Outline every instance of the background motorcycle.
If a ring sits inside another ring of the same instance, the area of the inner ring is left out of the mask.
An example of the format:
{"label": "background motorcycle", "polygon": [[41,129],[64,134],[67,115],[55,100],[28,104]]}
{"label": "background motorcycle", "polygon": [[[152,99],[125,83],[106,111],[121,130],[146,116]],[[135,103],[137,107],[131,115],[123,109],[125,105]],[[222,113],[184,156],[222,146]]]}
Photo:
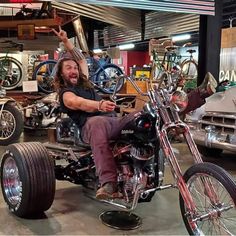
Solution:
{"label": "background motorcycle", "polygon": [[4,88],[0,86],[0,145],[7,145],[14,142],[18,140],[22,132],[23,128],[23,118],[22,114],[18,108],[16,107],[18,106],[15,100],[9,97],[6,97],[6,91]]}
{"label": "background motorcycle", "polygon": [[24,127],[30,129],[42,129],[47,128],[50,126],[54,126],[56,121],[61,115],[59,103],[58,99],[57,94],[56,92],[50,94],[35,100],[33,100],[33,103],[28,105],[23,108],[24,118]]}
{"label": "background motorcycle", "polygon": [[[129,124],[122,130],[118,139],[111,142],[111,146],[117,165],[117,179],[119,190],[122,194],[122,198],[106,200],[105,202],[128,212],[134,210],[139,202],[149,202],[157,191],[170,188],[179,189],[179,200],[181,213],[188,232],[192,235],[218,235],[233,234],[236,230],[236,213],[235,209],[236,199],[236,184],[230,175],[220,167],[210,163],[204,163],[189,131],[189,127],[179,119],[178,111],[185,108],[187,96],[182,92],[178,91],[172,94],[172,88],[165,88],[152,86],[147,95],[150,100]],[[57,123],[55,136],[57,141],[43,144],[37,142],[10,144],[3,156],[1,164],[1,183],[3,196],[11,212],[19,217],[28,217],[49,209],[54,199],[55,189],[55,178],[59,180],[67,180],[77,184],[81,184],[94,193],[99,186],[92,152],[89,146],[81,142],[79,130],[70,118],[66,118]],[[186,141],[195,164],[182,173],[168,136],[170,129],[182,134]],[[163,185],[164,169],[164,157],[168,161],[175,183]]]}

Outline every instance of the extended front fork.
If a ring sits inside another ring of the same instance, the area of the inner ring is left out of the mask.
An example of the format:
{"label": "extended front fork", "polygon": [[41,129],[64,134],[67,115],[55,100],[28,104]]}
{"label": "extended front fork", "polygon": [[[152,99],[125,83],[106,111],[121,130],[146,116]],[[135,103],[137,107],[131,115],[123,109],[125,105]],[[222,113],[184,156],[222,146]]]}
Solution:
{"label": "extended front fork", "polygon": [[[203,162],[201,156],[193,139],[190,132],[189,128],[186,124],[180,121],[176,124],[164,125],[161,130],[158,127],[156,130],[158,135],[160,139],[160,144],[163,151],[171,166],[171,171],[173,176],[176,181],[178,188],[183,199],[185,203],[187,210],[190,214],[191,218],[193,219],[196,212],[196,206],[189,190],[184,179],[179,165],[168,138],[168,130],[175,128],[178,128],[178,130],[181,130],[190,151],[193,157],[195,164]],[[216,191],[213,186],[210,180],[202,179],[206,194],[214,206],[219,202],[217,196]]]}

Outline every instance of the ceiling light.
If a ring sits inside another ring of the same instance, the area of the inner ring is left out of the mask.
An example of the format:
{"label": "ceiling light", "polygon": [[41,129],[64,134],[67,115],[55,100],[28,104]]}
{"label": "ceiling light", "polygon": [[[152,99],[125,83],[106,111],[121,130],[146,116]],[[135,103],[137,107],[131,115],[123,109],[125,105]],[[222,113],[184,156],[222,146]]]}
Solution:
{"label": "ceiling light", "polygon": [[132,42],[131,44],[127,44],[121,45],[119,47],[120,50],[131,49],[135,47],[135,46]]}
{"label": "ceiling light", "polygon": [[176,42],[177,41],[182,41],[187,40],[191,38],[191,35],[189,34],[183,34],[181,35],[173,36],[172,39],[172,41]]}
{"label": "ceiling light", "polygon": [[96,54],[97,53],[102,53],[102,50],[100,49],[95,49],[92,51]]}

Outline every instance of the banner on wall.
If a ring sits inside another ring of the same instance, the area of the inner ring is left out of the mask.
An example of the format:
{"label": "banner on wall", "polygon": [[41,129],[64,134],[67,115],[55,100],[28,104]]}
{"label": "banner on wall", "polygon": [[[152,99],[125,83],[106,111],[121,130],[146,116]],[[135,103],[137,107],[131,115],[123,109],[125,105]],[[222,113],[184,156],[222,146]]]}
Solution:
{"label": "banner on wall", "polygon": [[221,49],[220,60],[220,65],[219,80],[220,82],[224,80],[227,80],[236,82],[236,47],[232,48],[223,48]]}

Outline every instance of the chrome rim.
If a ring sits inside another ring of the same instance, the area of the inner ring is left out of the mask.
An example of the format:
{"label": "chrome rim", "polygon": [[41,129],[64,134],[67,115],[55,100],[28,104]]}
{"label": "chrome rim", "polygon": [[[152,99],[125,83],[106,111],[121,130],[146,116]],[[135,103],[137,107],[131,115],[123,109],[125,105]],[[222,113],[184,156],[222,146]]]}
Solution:
{"label": "chrome rim", "polygon": [[18,205],[21,201],[22,193],[22,184],[19,177],[19,172],[15,161],[12,157],[8,157],[5,161],[4,163],[3,170],[2,181],[3,189],[5,193],[5,195],[8,201],[14,206],[14,205]]}
{"label": "chrome rim", "polygon": [[[186,209],[186,215],[189,221],[189,225],[192,229],[193,232],[200,232],[201,235],[233,235],[236,231],[236,215],[235,206],[233,200],[228,192],[222,184],[218,180],[211,176],[206,174],[193,175],[188,181],[188,187],[194,202],[196,206],[196,213],[187,212]],[[205,187],[204,189],[203,182],[207,183],[205,181],[210,181],[216,191],[217,197],[217,203],[213,203],[208,197],[205,192]]]}
{"label": "chrome rim", "polygon": [[15,131],[16,127],[16,122],[15,118],[12,113],[6,110],[2,110],[1,118],[0,123],[0,139],[3,140],[7,139],[11,137]]}

